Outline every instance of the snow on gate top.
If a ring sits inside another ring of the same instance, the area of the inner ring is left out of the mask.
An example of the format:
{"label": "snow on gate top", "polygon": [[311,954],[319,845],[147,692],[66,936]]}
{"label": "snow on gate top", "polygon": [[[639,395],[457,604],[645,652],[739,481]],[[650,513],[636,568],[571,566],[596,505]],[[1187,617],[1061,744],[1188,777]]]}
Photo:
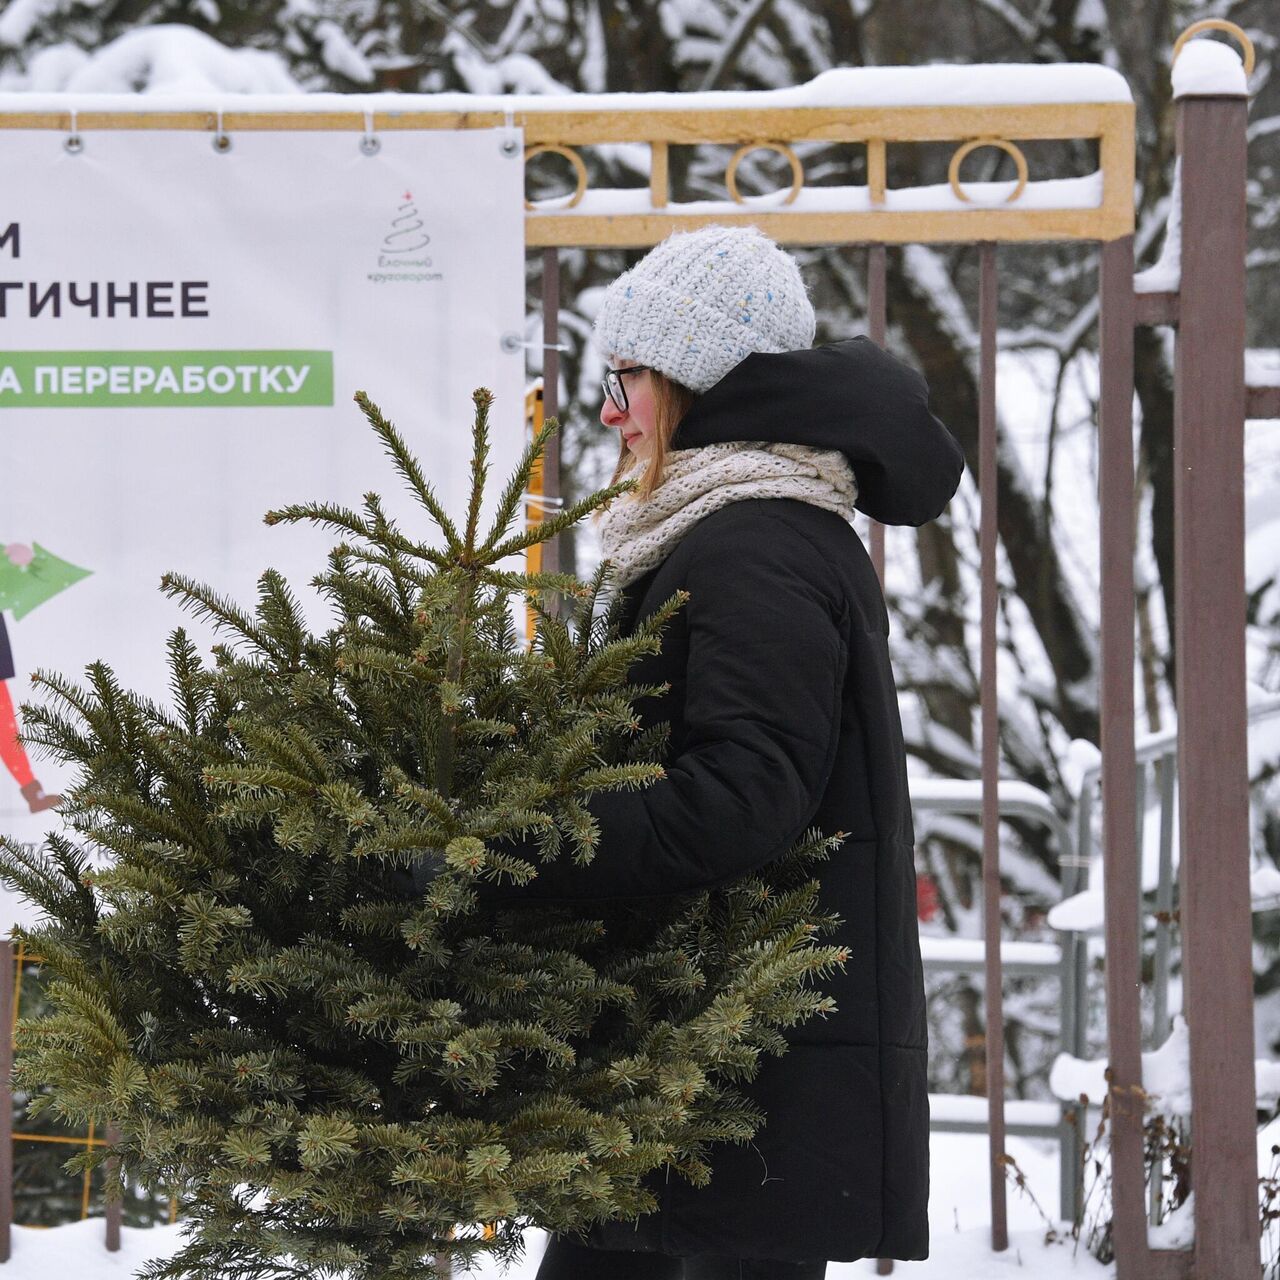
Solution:
{"label": "snow on gate top", "polygon": [[[917,66],[837,68],[823,72],[805,84],[782,89],[750,91],[506,94],[437,93],[433,94],[367,93],[228,94],[238,111],[303,112],[370,110],[393,115],[415,112],[665,110],[730,110],[734,109],[989,105],[1132,101],[1129,85],[1119,72],[1099,64],[936,63]],[[178,91],[144,94],[88,93],[0,93],[0,111],[45,112],[66,110],[73,95],[77,111],[145,112],[209,110],[211,93]],[[1214,44],[1194,41],[1178,60],[1181,66],[1196,43]],[[1214,45],[1231,58],[1232,50]]]}

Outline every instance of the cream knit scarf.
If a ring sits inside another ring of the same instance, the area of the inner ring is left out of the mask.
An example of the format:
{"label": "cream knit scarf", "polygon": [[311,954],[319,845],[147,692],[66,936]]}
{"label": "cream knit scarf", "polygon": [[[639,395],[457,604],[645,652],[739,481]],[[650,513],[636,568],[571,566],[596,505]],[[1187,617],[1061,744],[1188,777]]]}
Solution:
{"label": "cream knit scarf", "polygon": [[[596,524],[604,556],[613,560],[612,592],[616,592],[661,562],[690,527],[708,514],[732,502],[756,498],[795,498],[836,512],[849,520],[853,520],[857,488],[850,463],[842,452],[797,444],[743,441],[669,451],[662,481],[647,501],[627,492],[613,499]],[[644,474],[648,462],[642,461],[628,476],[638,478]]]}

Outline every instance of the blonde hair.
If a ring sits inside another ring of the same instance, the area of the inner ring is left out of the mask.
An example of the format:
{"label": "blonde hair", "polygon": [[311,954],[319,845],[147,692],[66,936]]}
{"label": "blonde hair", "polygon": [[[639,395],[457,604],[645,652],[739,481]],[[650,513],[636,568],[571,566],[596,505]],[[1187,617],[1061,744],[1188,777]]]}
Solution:
{"label": "blonde hair", "polygon": [[[696,393],[656,370],[649,370],[655,410],[655,428],[650,437],[647,471],[639,478],[637,487],[628,492],[633,499],[645,501],[662,482],[670,443],[678,425],[698,398]],[[621,437],[619,457],[608,485],[616,484],[639,466],[640,461]],[[593,514],[593,522],[599,519],[610,504],[606,504]]]}

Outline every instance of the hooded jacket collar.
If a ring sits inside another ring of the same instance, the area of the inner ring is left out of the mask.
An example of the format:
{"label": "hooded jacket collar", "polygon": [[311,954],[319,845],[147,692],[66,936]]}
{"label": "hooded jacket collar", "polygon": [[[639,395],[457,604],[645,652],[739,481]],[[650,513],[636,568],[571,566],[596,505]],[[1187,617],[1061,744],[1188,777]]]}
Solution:
{"label": "hooded jacket collar", "polygon": [[929,388],[923,375],[861,334],[833,344],[782,353],[753,352],[699,398],[679,424],[670,444],[674,450],[742,440],[792,443],[842,451],[851,464],[859,487],[856,508],[884,524],[920,526],[940,515],[957,489],[965,465],[961,446],[928,407]]}

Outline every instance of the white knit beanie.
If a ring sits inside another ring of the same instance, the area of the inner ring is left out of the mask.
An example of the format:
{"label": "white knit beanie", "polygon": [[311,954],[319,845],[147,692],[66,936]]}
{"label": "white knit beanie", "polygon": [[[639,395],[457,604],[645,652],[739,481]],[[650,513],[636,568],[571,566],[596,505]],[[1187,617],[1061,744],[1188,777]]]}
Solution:
{"label": "white knit beanie", "polygon": [[816,330],[815,315],[795,259],[755,226],[712,225],[687,232],[673,232],[607,287],[594,323],[595,340],[604,353],[653,367],[676,382],[701,395],[752,352],[781,352],[811,347]]}

